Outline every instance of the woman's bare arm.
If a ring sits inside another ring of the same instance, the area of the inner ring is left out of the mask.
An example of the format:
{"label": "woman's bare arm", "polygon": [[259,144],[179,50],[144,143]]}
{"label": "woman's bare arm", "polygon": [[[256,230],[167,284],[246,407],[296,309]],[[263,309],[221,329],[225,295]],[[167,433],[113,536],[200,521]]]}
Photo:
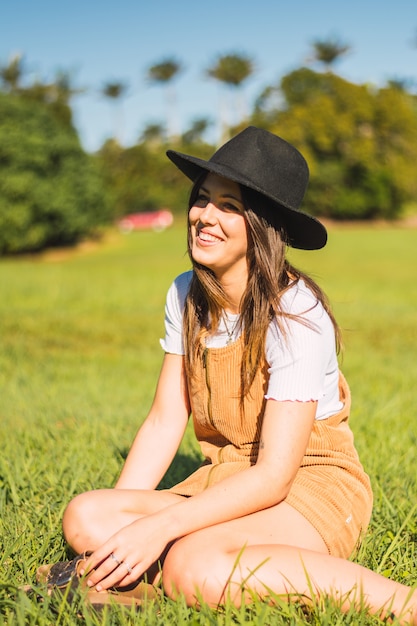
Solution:
{"label": "woman's bare arm", "polygon": [[137,433],[115,488],[120,489],[154,489],[158,484],[167,470],[177,451],[186,427],[190,411],[189,402],[184,373],[184,357],[179,355],[165,354],[153,402],[147,418]]}

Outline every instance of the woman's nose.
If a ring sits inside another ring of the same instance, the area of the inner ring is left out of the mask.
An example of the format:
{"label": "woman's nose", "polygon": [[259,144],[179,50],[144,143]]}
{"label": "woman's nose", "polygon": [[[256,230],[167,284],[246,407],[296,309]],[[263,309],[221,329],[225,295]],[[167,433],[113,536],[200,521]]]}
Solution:
{"label": "woman's nose", "polygon": [[213,223],[216,219],[216,208],[214,204],[210,202],[209,201],[201,212],[199,217],[199,221],[205,223]]}

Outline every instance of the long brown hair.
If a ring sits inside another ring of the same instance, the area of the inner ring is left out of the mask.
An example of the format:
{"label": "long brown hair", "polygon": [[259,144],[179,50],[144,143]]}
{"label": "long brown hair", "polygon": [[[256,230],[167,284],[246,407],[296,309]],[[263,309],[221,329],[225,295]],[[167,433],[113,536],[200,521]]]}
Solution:
{"label": "long brown hair", "polygon": [[[278,212],[276,206],[272,207],[265,197],[247,188],[241,186],[241,191],[248,231],[249,244],[247,253],[248,267],[248,280],[240,305],[240,324],[243,334],[244,347],[241,368],[241,402],[248,393],[258,369],[264,363],[266,336],[270,322],[275,318],[284,337],[287,336],[286,320],[295,319],[301,323],[308,324],[302,316],[295,316],[283,310],[281,303],[282,295],[295,283],[302,279],[311,290],[327,312],[334,326],[337,349],[341,343],[340,331],[330,307],[327,297],[314,280],[291,265],[286,258],[287,243],[285,229],[274,217]],[[187,375],[192,377],[196,362],[201,359],[204,348],[204,338],[217,329],[222,312],[228,305],[228,299],[213,271],[193,260],[191,253],[191,231],[188,223],[188,251],[194,270],[185,304],[183,328],[184,334],[185,360]],[[188,208],[192,208],[205,175],[194,184],[190,194]]]}

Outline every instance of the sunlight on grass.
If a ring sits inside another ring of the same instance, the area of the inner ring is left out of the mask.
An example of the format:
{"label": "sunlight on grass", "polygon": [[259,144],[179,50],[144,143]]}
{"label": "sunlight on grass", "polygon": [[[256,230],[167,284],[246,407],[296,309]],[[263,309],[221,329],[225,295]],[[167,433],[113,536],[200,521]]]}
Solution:
{"label": "sunlight on grass", "polygon": [[[2,333],[0,352],[0,430],[3,447],[0,459],[0,535],[1,539],[0,614],[4,624],[55,624],[56,614],[48,601],[38,606],[13,587],[30,581],[39,563],[63,558],[67,555],[59,524],[68,499],[86,489],[111,486],[117,476],[135,434],[150,405],[162,356],[159,340],[162,336],[166,289],[177,274],[189,268],[183,224],[161,233],[143,232],[125,237],[113,232],[104,244],[74,251],[58,251],[44,256],[0,260],[0,322]],[[361,562],[411,585],[417,582],[416,564],[417,516],[415,497],[417,490],[416,470],[417,412],[414,390],[417,379],[417,291],[415,287],[417,268],[416,230],[345,227],[331,230],[328,246],[321,252],[290,251],[292,262],[313,275],[327,291],[344,334],[345,348],[341,364],[354,395],[351,422],[360,455],[374,486],[375,504],[371,527],[357,557]],[[204,607],[198,612],[164,598],[158,610],[152,605],[135,617],[135,624],[377,624],[364,614],[344,616],[327,601],[307,612],[295,604],[278,607],[257,601],[241,610],[228,605],[218,613]],[[178,455],[162,486],[174,483],[199,462],[198,452],[189,427]],[[60,624],[132,624],[131,617],[122,612],[99,617],[87,613],[82,618],[71,608],[60,609]]]}

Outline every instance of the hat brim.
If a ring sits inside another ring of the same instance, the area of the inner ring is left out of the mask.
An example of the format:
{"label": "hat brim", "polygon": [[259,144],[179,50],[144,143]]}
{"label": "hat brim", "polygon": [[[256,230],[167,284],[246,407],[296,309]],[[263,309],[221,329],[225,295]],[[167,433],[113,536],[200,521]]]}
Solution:
{"label": "hat brim", "polygon": [[289,244],[292,248],[311,250],[323,248],[327,242],[327,232],[323,224],[314,217],[297,209],[286,206],[265,192],[236,170],[225,165],[191,156],[169,149],[166,154],[182,173],[186,175],[191,181],[195,182],[205,173],[213,173],[253,190],[265,197],[277,207],[277,216],[282,223],[287,234]]}

